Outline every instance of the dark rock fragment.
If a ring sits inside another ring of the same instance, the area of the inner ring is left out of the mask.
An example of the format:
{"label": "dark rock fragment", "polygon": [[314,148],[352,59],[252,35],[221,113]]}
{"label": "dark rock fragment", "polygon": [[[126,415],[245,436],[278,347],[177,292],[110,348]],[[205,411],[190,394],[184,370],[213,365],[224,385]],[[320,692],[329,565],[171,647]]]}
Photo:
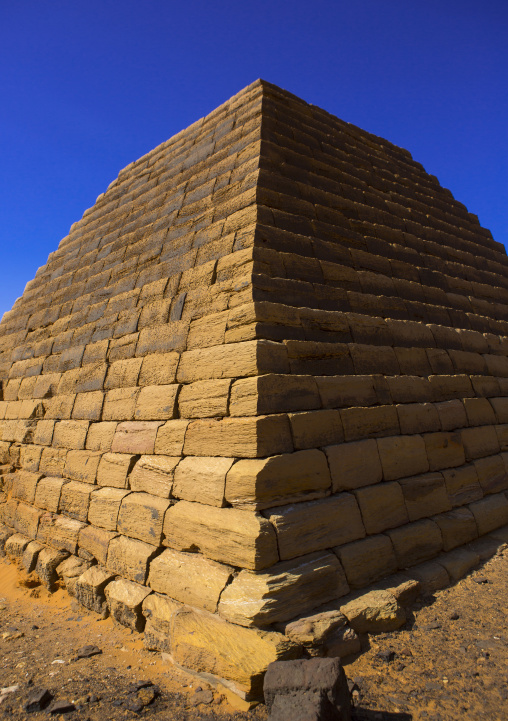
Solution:
{"label": "dark rock fragment", "polygon": [[38,712],[44,709],[49,704],[53,697],[50,691],[46,687],[41,689],[34,689],[30,694],[25,705],[25,711],[28,713]]}

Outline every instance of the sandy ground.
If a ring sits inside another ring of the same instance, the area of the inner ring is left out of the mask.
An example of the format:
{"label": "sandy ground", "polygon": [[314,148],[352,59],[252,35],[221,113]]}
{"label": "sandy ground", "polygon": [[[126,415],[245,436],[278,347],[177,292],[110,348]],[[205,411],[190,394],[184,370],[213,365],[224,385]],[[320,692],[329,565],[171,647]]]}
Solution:
{"label": "sandy ground", "polygon": [[[238,710],[219,692],[162,661],[160,655],[144,651],[140,636],[84,610],[61,589],[50,595],[43,587],[26,588],[19,570],[4,560],[0,562],[0,718],[13,720],[47,718],[98,721],[142,718],[187,721],[207,719],[266,721],[266,709],[262,704],[248,712]],[[404,628],[395,633],[372,636],[366,652],[345,667],[348,678],[354,683],[355,719],[359,721],[448,721],[469,719],[491,721],[506,721],[508,717],[508,551],[504,551],[454,587],[440,591],[415,606],[413,616]],[[48,709],[27,714],[24,705],[34,689],[49,689],[54,701],[72,703],[76,710],[48,715]],[[103,653],[76,660],[76,650],[86,645],[96,645]]]}

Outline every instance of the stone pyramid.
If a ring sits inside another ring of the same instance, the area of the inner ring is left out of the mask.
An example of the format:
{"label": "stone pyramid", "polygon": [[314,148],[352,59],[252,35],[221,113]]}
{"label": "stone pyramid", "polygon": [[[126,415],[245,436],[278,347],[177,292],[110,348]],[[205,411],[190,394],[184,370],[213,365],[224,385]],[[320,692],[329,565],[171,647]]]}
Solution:
{"label": "stone pyramid", "polygon": [[418,583],[429,591],[451,582],[491,551],[508,516],[508,261],[504,247],[406,151],[342,121],[264,81],[257,81],[207,116],[125,168],[52,253],[0,324],[0,452],[3,472],[0,514],[5,552],[50,586],[59,580],[84,605],[144,633],[146,648],[166,651],[180,666],[220,679],[248,698],[259,695],[264,671],[271,660],[309,655],[346,655],[359,649],[359,633],[371,627],[353,609],[375,583],[393,605],[386,628],[403,623],[402,597]]}

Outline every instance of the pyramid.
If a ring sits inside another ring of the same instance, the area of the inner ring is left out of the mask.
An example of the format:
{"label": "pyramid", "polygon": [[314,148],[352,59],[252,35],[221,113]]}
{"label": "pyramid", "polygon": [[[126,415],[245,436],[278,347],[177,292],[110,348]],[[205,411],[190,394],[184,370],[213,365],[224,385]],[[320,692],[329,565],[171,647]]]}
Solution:
{"label": "pyramid", "polygon": [[1,538],[6,554],[51,587],[58,581],[85,606],[143,633],[146,648],[168,652],[176,664],[227,684],[248,699],[259,696],[268,662],[308,655],[347,655],[360,649],[359,633],[372,629],[356,608],[374,587],[391,609],[384,628],[394,628],[404,622],[403,599],[417,589],[434,590],[455,580],[494,550],[508,523],[508,259],[504,247],[405,150],[345,122],[264,81],[257,81],[210,114],[125,168],[59,245],[0,323],[0,374]]}

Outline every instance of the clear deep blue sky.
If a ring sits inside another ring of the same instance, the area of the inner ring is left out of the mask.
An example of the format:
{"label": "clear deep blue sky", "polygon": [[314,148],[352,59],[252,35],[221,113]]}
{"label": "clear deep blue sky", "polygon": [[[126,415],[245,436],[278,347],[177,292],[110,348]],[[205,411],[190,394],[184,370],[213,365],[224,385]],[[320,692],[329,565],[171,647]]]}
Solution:
{"label": "clear deep blue sky", "polygon": [[498,241],[508,243],[508,0],[295,0],[284,2],[277,0],[185,0],[49,0],[0,1],[0,144],[0,240],[1,256],[0,315],[8,309],[74,222],[118,174],[120,169],[207,113],[260,76],[344,119],[406,148],[488,227]]}

